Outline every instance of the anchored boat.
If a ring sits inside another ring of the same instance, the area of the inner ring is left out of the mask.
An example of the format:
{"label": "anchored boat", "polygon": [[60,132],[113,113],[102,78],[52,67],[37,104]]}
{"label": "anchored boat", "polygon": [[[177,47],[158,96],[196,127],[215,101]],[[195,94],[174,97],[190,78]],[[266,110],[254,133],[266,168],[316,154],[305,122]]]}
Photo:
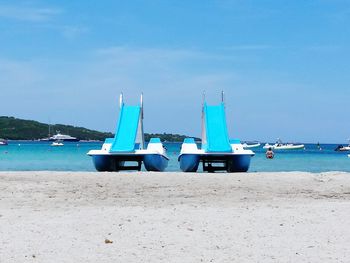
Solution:
{"label": "anchored boat", "polygon": [[271,148],[273,150],[294,150],[303,149],[305,148],[304,144],[300,144],[286,143],[282,143],[282,142],[279,138],[275,144],[271,144],[267,143],[264,145],[263,149],[269,149]]}
{"label": "anchored boat", "polygon": [[[143,128],[143,97],[141,94],[141,100],[140,105],[134,106],[128,106],[123,103],[123,96],[121,93],[120,98],[120,112],[117,129],[114,138],[107,138],[102,146],[102,150],[92,150],[88,152],[88,155],[92,157],[95,168],[100,171],[141,170],[142,161],[147,171],[163,171],[167,166],[169,158],[166,153],[166,150],[159,138],[151,138],[151,139],[146,148],[145,148]],[[131,162],[134,165],[127,165]]]}
{"label": "anchored boat", "polygon": [[9,144],[8,143],[7,140],[3,139],[0,139],[0,146],[4,146]]}
{"label": "anchored boat", "polygon": [[55,141],[72,142],[76,142],[81,141],[78,138],[70,136],[71,135],[61,134],[60,131],[57,131],[57,134],[54,135],[50,137],[50,136],[47,138],[43,138],[39,140],[42,141],[51,141],[55,142]]}
{"label": "anchored boat", "polygon": [[338,145],[335,149],[335,151],[342,151],[340,152],[345,151],[350,151],[350,139],[349,141],[349,145],[345,146],[341,145]]}
{"label": "anchored boat", "polygon": [[239,139],[231,140],[229,138],[227,128],[223,92],[222,95],[222,101],[219,105],[209,106],[204,100],[202,108],[202,144],[200,150],[198,147],[193,138],[186,138],[181,147],[181,151],[178,160],[180,163],[181,170],[185,172],[196,172],[201,161],[203,166],[203,171],[213,172],[217,171],[238,172],[245,172],[249,169],[251,157],[254,156],[254,152],[250,150],[245,150]]}
{"label": "anchored boat", "polygon": [[243,145],[243,148],[255,148],[260,147],[261,144],[258,142],[245,142],[241,145]]}
{"label": "anchored boat", "polygon": [[51,146],[56,147],[60,146],[64,146],[63,142],[59,140],[52,142]]}

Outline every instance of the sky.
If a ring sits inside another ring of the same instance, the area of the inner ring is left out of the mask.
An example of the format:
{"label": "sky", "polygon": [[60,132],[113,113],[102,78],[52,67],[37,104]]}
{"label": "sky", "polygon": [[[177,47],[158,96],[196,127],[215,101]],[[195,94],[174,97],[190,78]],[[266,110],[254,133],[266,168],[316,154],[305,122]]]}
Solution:
{"label": "sky", "polygon": [[226,114],[230,137],[245,140],[275,141],[278,137],[285,141],[345,143],[350,136],[350,126],[348,110],[350,95],[350,0],[308,0],[298,1],[276,0],[191,0],[187,1],[171,0],[132,0],[128,1],[110,0],[99,1],[83,0],[36,0],[22,1],[0,1],[0,115],[35,120],[47,123],[59,123],[85,127],[102,131],[115,132],[119,110],[118,104],[119,94],[123,92],[126,104],[138,104],[140,93],[144,93],[144,132],[155,133],[176,133],[200,137],[202,95],[204,91],[208,104],[219,104],[221,90],[225,92]]}

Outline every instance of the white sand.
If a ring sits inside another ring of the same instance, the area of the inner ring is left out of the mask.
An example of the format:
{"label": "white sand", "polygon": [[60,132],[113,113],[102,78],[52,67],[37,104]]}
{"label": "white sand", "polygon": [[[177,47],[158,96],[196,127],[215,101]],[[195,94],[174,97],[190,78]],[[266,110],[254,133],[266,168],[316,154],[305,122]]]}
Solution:
{"label": "white sand", "polygon": [[[1,172],[0,177],[0,262],[185,262],[350,262],[350,174],[336,172],[319,174],[297,173],[195,174],[173,173],[90,173],[50,172]],[[114,243],[105,243],[106,238]]]}

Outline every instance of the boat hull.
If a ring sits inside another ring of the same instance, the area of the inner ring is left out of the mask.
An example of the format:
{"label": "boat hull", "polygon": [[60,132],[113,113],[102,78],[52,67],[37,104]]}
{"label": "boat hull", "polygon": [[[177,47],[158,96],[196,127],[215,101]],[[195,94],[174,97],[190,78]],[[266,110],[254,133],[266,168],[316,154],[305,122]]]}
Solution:
{"label": "boat hull", "polygon": [[304,149],[304,145],[300,145],[298,146],[289,146],[275,147],[274,150],[295,150]]}
{"label": "boat hull", "polygon": [[246,172],[248,171],[250,166],[251,156],[249,155],[235,155],[227,159],[227,172]]}
{"label": "boat hull", "polygon": [[345,147],[335,149],[335,151],[346,152],[350,151],[350,147],[347,146]]}
{"label": "boat hull", "polygon": [[[76,139],[60,139],[61,141],[66,142],[78,142],[81,140],[74,138]],[[58,140],[56,139],[49,139],[46,141],[48,141],[52,142]]]}
{"label": "boat hull", "polygon": [[261,144],[259,143],[255,144],[243,144],[243,148],[255,148],[260,147]]}
{"label": "boat hull", "polygon": [[183,155],[179,156],[180,168],[183,172],[196,172],[198,168],[200,160],[200,155],[196,154],[181,154]]}
{"label": "boat hull", "polygon": [[147,171],[164,171],[168,164],[168,158],[165,157],[165,156],[158,154],[145,154],[143,158],[144,165]]}
{"label": "boat hull", "polygon": [[180,167],[183,172],[196,172],[198,168],[199,163],[202,162],[203,166],[203,171],[213,172],[218,171],[226,171],[230,173],[239,172],[248,172],[252,155],[248,154],[229,154],[225,155],[225,154],[221,155],[199,154],[184,154],[179,157]]}
{"label": "boat hull", "polygon": [[[203,164],[203,171],[213,172],[218,171],[226,171],[230,173],[239,172],[247,172],[249,169],[252,155],[248,154],[230,154],[228,155],[203,155],[201,156],[201,160]],[[214,164],[221,164],[221,166],[217,166]]]}
{"label": "boat hull", "polygon": [[273,150],[300,150],[305,148],[305,146],[303,145],[284,145],[280,146],[270,145],[266,145],[262,148],[264,149],[268,149],[271,148]]}
{"label": "boat hull", "polygon": [[[93,163],[95,167],[96,170],[102,172],[102,171],[111,172],[115,171],[115,172],[123,170],[136,170],[141,171],[142,156],[118,155],[93,155],[92,157]],[[125,163],[127,162],[137,162],[137,165],[130,166],[126,166]]]}

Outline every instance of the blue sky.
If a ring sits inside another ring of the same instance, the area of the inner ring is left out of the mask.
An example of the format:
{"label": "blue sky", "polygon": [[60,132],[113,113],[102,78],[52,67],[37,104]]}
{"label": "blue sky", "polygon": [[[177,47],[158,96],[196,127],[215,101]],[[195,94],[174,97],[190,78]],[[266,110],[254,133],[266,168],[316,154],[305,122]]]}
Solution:
{"label": "blue sky", "polygon": [[198,0],[182,1],[169,0],[95,1],[84,0],[66,1],[40,0],[22,1],[0,1],[0,66],[1,114],[45,122],[71,124],[106,131],[114,131],[118,114],[118,95],[123,92],[127,103],[134,104],[138,102],[140,93],[144,92],[145,108],[145,118],[144,123],[146,132],[169,132],[200,136],[201,94],[205,90],[208,103],[219,103],[221,89],[225,91],[227,114],[230,136],[247,140],[273,140],[280,138],[286,141],[320,142],[345,142],[350,136],[350,126],[348,110],[350,95],[350,2],[345,0],[266,1],[232,0],[202,1]]}

